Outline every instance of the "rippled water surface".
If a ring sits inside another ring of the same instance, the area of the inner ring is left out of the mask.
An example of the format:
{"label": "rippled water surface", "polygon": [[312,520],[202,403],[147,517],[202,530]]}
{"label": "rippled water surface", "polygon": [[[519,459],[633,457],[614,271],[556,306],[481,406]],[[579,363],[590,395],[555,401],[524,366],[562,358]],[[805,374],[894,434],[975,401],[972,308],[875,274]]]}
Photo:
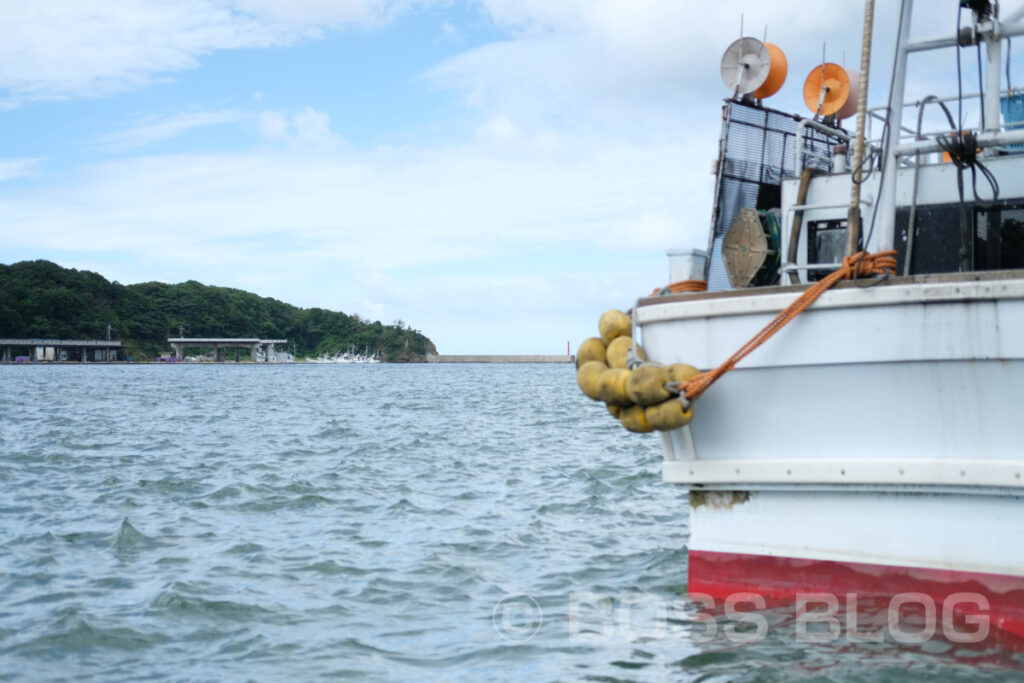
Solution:
{"label": "rippled water surface", "polygon": [[685,594],[687,521],[686,492],[661,483],[659,437],[628,435],[597,405],[577,394],[571,366],[422,365],[418,366],[0,366],[0,677],[6,680],[73,679],[116,680],[306,680],[327,676],[384,680],[784,680],[808,676],[826,680],[1013,678],[1024,668],[1024,658],[998,648],[964,650],[937,643],[906,645],[796,642],[783,614],[765,613],[773,625],[765,638],[748,645],[696,636]]}

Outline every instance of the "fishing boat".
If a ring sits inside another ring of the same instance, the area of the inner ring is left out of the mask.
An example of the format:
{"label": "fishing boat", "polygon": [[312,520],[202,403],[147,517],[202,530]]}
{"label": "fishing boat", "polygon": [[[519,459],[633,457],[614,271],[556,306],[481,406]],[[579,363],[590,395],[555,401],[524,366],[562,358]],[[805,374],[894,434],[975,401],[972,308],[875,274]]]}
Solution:
{"label": "fishing boat", "polygon": [[331,355],[325,353],[316,358],[307,358],[305,362],[314,363],[353,364],[364,364],[381,363],[379,350],[373,354],[369,354],[368,345],[363,353],[356,352],[353,345],[348,351],[341,352]]}
{"label": "fishing boat", "polygon": [[[1015,127],[1023,98],[1002,81],[1004,40],[1024,34],[1024,9],[1001,19],[990,2],[928,3],[926,11],[956,13],[962,21],[955,35],[921,38],[910,36],[913,0],[884,6],[898,13],[898,34],[887,106],[869,109],[866,100],[873,7],[865,9],[865,52],[859,73],[834,64],[814,65],[803,87],[811,115],[796,116],[764,106],[763,85],[779,80],[777,48],[746,37],[729,46],[721,68],[732,97],[725,101],[708,250],[670,253],[678,282],[638,301],[632,312],[633,335],[653,365],[689,364],[703,370],[701,386],[675,383],[688,425],[663,431],[663,479],[690,490],[689,592],[721,600],[740,593],[784,601],[821,593],[847,599],[903,597],[939,614],[973,615],[1004,634],[1024,637],[1024,432],[1019,421],[1024,403],[1024,129]],[[982,70],[981,92],[968,93],[967,67],[951,76],[952,90],[905,103],[908,56],[940,49]],[[968,124],[956,120],[968,100],[981,119]],[[855,113],[856,131],[844,131],[843,119]],[[932,133],[922,122],[941,122]]]}

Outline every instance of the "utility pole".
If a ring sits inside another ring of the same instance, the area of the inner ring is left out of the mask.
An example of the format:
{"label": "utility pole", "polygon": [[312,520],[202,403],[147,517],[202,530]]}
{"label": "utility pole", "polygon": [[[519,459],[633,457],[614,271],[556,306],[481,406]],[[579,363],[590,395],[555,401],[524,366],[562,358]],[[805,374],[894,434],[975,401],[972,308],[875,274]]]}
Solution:
{"label": "utility pole", "polygon": [[107,329],[107,341],[111,341],[111,331],[112,329],[110,324],[108,322]]}

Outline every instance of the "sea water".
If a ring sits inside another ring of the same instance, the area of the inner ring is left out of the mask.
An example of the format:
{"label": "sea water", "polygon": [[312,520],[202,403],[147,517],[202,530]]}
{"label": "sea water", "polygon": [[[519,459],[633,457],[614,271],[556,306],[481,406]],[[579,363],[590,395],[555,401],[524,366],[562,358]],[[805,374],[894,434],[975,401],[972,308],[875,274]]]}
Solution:
{"label": "sea water", "polygon": [[571,365],[224,365],[0,366],[0,677],[4,680],[307,680],[324,677],[388,680],[785,680],[807,676],[830,680],[1014,678],[1024,672],[1024,657],[996,646],[967,648],[933,640],[921,644],[808,642],[781,611],[765,611],[768,632],[747,639],[727,637],[728,625],[710,636],[686,593],[687,494],[660,481],[660,437],[625,433],[601,405],[580,396]]}

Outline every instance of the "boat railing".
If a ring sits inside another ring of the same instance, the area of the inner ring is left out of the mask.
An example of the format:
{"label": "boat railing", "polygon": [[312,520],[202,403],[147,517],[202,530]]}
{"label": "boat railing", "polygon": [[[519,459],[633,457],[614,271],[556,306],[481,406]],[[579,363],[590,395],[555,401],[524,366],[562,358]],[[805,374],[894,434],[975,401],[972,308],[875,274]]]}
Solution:
{"label": "boat railing", "polygon": [[831,156],[814,149],[805,133],[808,127],[828,137],[833,138],[848,144],[853,138],[843,130],[833,127],[812,119],[802,118],[798,124],[796,139],[801,142],[796,155],[795,171],[797,177],[802,174],[807,159],[812,159],[821,164],[831,165],[833,160]]}
{"label": "boat railing", "polygon": [[[976,145],[981,150],[1024,143],[1024,129],[1016,129],[1014,130],[1002,130],[991,132],[981,132],[976,135]],[[895,157],[903,157],[918,154],[925,154],[943,151],[938,138],[928,139],[897,144],[894,150]]]}
{"label": "boat railing", "polygon": [[[848,203],[836,204],[808,203],[788,206],[785,211],[783,225],[791,224],[793,214],[798,211],[805,213],[817,211],[832,211],[841,210],[845,212],[849,207]],[[837,269],[842,263],[826,263],[798,264],[790,262],[785,262],[780,265],[780,273],[784,274],[804,270],[824,270],[831,271]],[[860,200],[862,205],[872,206],[873,200],[869,197],[864,197]]]}
{"label": "boat railing", "polygon": [[[942,151],[938,141],[942,137],[957,132],[949,127],[925,130],[915,129],[901,124],[899,140],[895,150],[898,157],[925,155]],[[979,150],[995,150],[1007,152],[1024,144],[1024,120],[1018,121],[1001,121],[995,130],[984,131],[977,127],[976,138]],[[803,129],[810,128],[844,143],[852,142],[851,136],[844,131],[811,119],[800,120],[797,139],[801,141],[807,140]],[[927,104],[977,100],[981,98],[980,93],[968,93],[961,97],[955,96],[940,97],[932,96],[904,103],[903,109],[916,109],[919,122],[921,111]],[[886,107],[871,107],[865,145],[868,150],[881,151],[883,139],[879,136],[875,138],[871,123],[877,119],[884,123]],[[803,143],[796,153],[795,176],[799,177],[808,160],[812,159],[821,163],[829,163],[829,158]],[[917,162],[922,165],[942,163],[941,157],[920,157]],[[965,126],[961,130],[968,131],[975,127]]]}
{"label": "boat railing", "polygon": [[[904,102],[902,106],[904,110],[920,110],[928,104],[943,104],[957,102],[972,102],[981,98],[981,93],[972,92],[959,95],[941,96],[929,95],[919,99]],[[868,126],[866,137],[876,143],[881,143],[881,135],[874,135],[874,125],[876,121],[884,126],[886,122],[888,107],[882,105],[868,108]],[[902,134],[900,137],[915,137],[922,134],[919,130],[912,128],[901,123],[900,129]],[[949,133],[949,129],[945,128],[928,133],[923,135],[932,135]]]}
{"label": "boat railing", "polygon": [[804,271],[821,270],[830,272],[836,270],[842,266],[842,263],[825,263],[805,264],[785,263],[780,266],[780,273],[785,274],[793,272]]}

